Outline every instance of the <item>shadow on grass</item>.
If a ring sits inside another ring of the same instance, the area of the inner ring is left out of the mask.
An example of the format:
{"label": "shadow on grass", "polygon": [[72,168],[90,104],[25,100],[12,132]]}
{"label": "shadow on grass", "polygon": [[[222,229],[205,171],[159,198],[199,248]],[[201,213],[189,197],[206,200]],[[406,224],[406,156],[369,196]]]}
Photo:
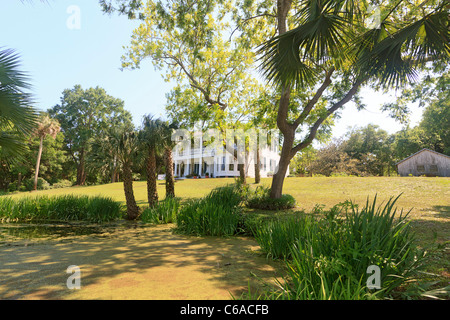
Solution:
{"label": "shadow on grass", "polygon": [[[235,297],[247,289],[249,282],[257,285],[257,281],[251,277],[251,272],[270,281],[277,273],[278,264],[270,262],[252,250],[257,246],[253,239],[242,237],[219,238],[213,237],[192,237],[173,234],[168,226],[150,227],[130,226],[129,230],[63,240],[33,243],[13,242],[0,244],[0,299],[7,299],[146,299],[228,299],[232,293]],[[65,285],[70,274],[65,273],[69,265],[78,265],[81,269],[82,290],[69,290]]]}
{"label": "shadow on grass", "polygon": [[444,218],[450,218],[450,206],[433,206],[432,209],[432,211],[438,212],[434,215],[436,216]]}

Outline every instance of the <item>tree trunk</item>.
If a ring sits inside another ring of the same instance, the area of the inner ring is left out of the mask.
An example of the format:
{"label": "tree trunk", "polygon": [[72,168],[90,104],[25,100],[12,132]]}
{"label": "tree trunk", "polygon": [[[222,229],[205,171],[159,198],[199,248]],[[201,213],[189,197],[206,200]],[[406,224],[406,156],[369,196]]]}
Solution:
{"label": "tree trunk", "polygon": [[280,159],[278,164],[278,168],[274,174],[272,181],[270,197],[277,199],[281,197],[282,195],[283,184],[291,158],[292,158],[291,154],[291,150],[294,139],[293,135],[285,135],[284,138]]}
{"label": "tree trunk", "polygon": [[[293,146],[295,131],[293,128],[288,125],[287,121],[291,89],[289,85],[287,86],[282,85],[281,94],[278,108],[277,121],[277,125],[283,135],[283,144],[277,171],[273,176],[270,197],[273,198],[280,198],[282,194],[282,190],[285,176],[291,159],[291,150]],[[286,19],[292,3],[292,0],[277,0],[277,26],[279,35],[281,35],[287,31]]]}
{"label": "tree trunk", "polygon": [[238,164],[238,169],[240,174],[239,178],[239,182],[245,185],[247,183],[246,179],[245,164]]}
{"label": "tree trunk", "polygon": [[173,163],[172,150],[170,147],[166,147],[165,150],[165,157],[166,175],[165,179],[166,183],[166,198],[169,197],[175,197],[175,184],[174,180]]}
{"label": "tree trunk", "polygon": [[127,211],[127,219],[130,220],[136,220],[139,214],[139,207],[138,207],[134,196],[133,187],[132,173],[129,164],[124,164],[123,167],[123,183],[126,201]]}
{"label": "tree trunk", "polygon": [[33,190],[37,190],[38,177],[40,164],[42,152],[43,146],[43,142],[44,136],[41,136],[40,139],[39,149],[36,164],[36,166],[34,180],[34,185]]}
{"label": "tree trunk", "polygon": [[18,190],[20,189],[22,181],[22,174],[20,171],[18,174],[17,189]]}
{"label": "tree trunk", "polygon": [[77,178],[76,185],[78,185],[80,186],[85,184],[86,177],[85,166],[85,150],[83,149],[82,148],[80,152],[80,156],[79,163],[77,169]]}
{"label": "tree trunk", "polygon": [[256,156],[255,169],[255,184],[259,184],[260,182],[261,177],[260,174],[260,153],[259,146],[260,148],[259,140],[259,136],[257,136]]}
{"label": "tree trunk", "polygon": [[155,151],[152,147],[149,151],[148,157],[146,163],[147,185],[148,203],[150,207],[152,207],[157,203],[158,199],[156,169],[156,156]]}
{"label": "tree trunk", "polygon": [[114,156],[113,167],[111,175],[111,183],[115,183],[116,182],[117,170],[117,163],[116,156]]}

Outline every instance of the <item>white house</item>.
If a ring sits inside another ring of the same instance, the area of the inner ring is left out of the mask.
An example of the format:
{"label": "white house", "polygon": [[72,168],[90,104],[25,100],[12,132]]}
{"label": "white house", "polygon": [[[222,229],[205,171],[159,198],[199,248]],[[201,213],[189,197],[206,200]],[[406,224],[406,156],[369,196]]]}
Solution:
{"label": "white house", "polygon": [[[174,176],[181,177],[192,176],[194,175],[204,177],[208,175],[210,177],[239,177],[238,162],[231,153],[221,150],[210,149],[204,146],[202,149],[198,148],[187,151],[177,148],[176,147],[173,154],[174,170]],[[276,170],[280,157],[278,153],[278,146],[275,144],[260,149],[260,177],[266,177],[271,176]],[[255,156],[250,154],[245,164],[248,177],[255,177]],[[286,171],[288,175],[289,170]]]}

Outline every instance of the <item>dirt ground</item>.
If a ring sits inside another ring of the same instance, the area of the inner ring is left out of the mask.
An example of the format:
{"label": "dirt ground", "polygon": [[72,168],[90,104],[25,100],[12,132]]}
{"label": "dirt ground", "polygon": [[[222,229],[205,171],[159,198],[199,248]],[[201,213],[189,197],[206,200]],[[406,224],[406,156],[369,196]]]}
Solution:
{"label": "dirt ground", "polygon": [[[258,252],[259,247],[254,239],[243,237],[220,238],[212,237],[193,237],[173,234],[170,225],[120,230],[96,234],[50,239],[7,240],[0,242],[0,299],[34,299],[45,300],[68,299],[73,300],[98,299],[103,300],[130,299],[187,300],[230,299],[236,297],[248,289],[249,284],[253,287],[261,285],[259,278],[268,281],[280,276],[282,264],[270,261]],[[69,290],[67,286],[67,281],[71,274],[66,272],[70,265],[79,266],[81,273],[81,288]]]}

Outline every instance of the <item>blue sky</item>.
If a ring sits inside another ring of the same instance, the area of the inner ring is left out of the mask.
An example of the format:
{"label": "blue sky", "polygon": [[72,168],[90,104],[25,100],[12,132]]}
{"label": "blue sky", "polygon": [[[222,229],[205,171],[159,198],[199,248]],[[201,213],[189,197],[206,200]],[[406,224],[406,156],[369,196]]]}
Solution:
{"label": "blue sky", "polygon": [[[2,0],[0,6],[0,23],[1,41],[0,46],[14,49],[21,55],[22,69],[30,75],[37,108],[45,110],[59,103],[62,91],[79,83],[84,88],[99,86],[104,88],[111,95],[125,101],[125,108],[131,112],[135,123],[139,124],[144,114],[152,114],[164,117],[165,94],[170,91],[171,85],[164,82],[159,71],[155,71],[153,66],[149,60],[144,62],[139,70],[120,70],[120,58],[125,52],[124,46],[129,44],[131,35],[138,22],[128,20],[125,16],[109,15],[103,14],[97,0],[49,0],[45,3],[35,0],[31,3],[14,0]],[[361,126],[374,123],[391,133],[400,130],[402,126],[380,111],[379,106],[390,97],[368,92],[363,93],[364,101],[368,107],[368,111],[357,112],[350,103],[344,110],[333,131],[335,136],[342,136],[348,127]],[[80,9],[80,29],[70,29],[67,25],[73,16],[73,12],[67,12],[68,8],[74,5]],[[411,124],[415,125],[420,119],[422,110],[412,107]]]}
{"label": "blue sky", "polygon": [[[128,70],[120,71],[120,58],[125,51],[122,47],[128,45],[132,31],[137,24],[123,16],[103,14],[97,0],[50,0],[46,3],[42,3],[37,0],[22,3],[18,0],[7,0],[0,3],[0,28],[7,31],[1,33],[1,46],[15,49],[21,58],[22,69],[30,75],[38,108],[45,110],[59,103],[62,91],[79,83],[84,88],[99,86],[104,88],[111,95],[125,101],[125,108],[132,113],[135,123],[139,123],[144,114],[151,113],[159,116],[164,114],[165,94],[171,89],[162,79],[160,73],[155,71],[150,61],[143,63],[143,68],[139,70]],[[68,29],[67,22],[73,15],[66,10],[72,5],[76,5],[80,10],[80,29]]]}

